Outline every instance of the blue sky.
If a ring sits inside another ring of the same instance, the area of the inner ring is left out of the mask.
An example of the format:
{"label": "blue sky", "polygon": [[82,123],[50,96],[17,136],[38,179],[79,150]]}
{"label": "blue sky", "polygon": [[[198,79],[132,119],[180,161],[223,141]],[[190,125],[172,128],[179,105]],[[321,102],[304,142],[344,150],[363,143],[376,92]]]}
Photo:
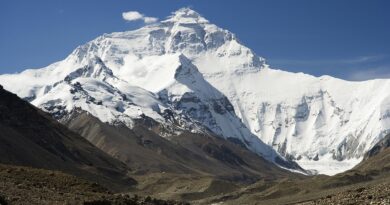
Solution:
{"label": "blue sky", "polygon": [[358,80],[376,78],[390,78],[390,1],[386,0],[275,0],[241,1],[235,0],[144,0],[140,1],[124,0],[34,0],[0,0],[0,74],[18,72],[28,68],[41,68],[64,58],[76,47],[102,34],[133,29],[143,26],[143,21],[126,22],[122,17],[122,12],[135,10],[152,17],[163,19],[172,12],[182,7],[191,7],[213,23],[235,33],[244,44],[251,48],[259,55],[265,57],[272,67],[295,72],[303,72],[318,76],[329,75],[351,80]]}

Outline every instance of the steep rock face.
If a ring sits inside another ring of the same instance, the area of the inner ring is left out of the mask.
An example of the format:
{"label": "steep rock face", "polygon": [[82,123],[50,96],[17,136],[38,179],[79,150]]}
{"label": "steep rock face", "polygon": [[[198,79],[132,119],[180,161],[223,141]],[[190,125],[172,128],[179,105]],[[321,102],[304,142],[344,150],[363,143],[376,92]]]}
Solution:
{"label": "steep rock face", "polygon": [[177,68],[174,76],[175,82],[158,93],[163,102],[184,117],[189,117],[191,122],[195,125],[203,126],[215,134],[227,138],[237,138],[250,149],[271,161],[275,161],[275,158],[280,158],[278,154],[270,147],[266,145],[254,135],[248,129],[236,115],[233,107],[225,96],[206,81],[196,67],[190,60],[183,55],[179,56],[180,66]]}
{"label": "steep rock face", "polygon": [[[264,156],[276,156],[269,149],[258,145],[262,142],[272,147],[281,155],[295,160],[306,169],[313,169],[326,174],[334,174],[353,167],[361,160],[365,152],[388,133],[390,128],[390,80],[376,80],[361,82],[350,82],[325,76],[319,78],[300,73],[292,73],[271,69],[262,58],[240,43],[234,34],[211,23],[191,9],[185,8],[177,11],[163,21],[143,27],[138,30],[105,34],[75,49],[66,59],[41,69],[25,71],[19,74],[0,76],[0,81],[8,89],[29,100],[34,104],[60,117],[66,116],[73,108],[78,107],[91,113],[102,121],[114,124],[122,122],[131,128],[133,120],[145,115],[168,127],[174,127],[171,134],[188,129],[198,132],[207,130],[226,138],[234,137],[243,141],[252,150]],[[253,135],[260,139],[254,143]]]}

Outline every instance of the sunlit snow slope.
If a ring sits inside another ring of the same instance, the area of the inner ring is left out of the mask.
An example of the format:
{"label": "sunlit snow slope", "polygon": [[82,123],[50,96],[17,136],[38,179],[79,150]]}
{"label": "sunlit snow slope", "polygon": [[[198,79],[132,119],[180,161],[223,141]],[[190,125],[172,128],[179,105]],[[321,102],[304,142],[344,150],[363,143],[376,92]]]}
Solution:
{"label": "sunlit snow slope", "polygon": [[113,123],[124,123],[131,128],[133,119],[142,116],[148,116],[165,125],[173,125],[196,132],[205,129],[226,138],[237,138],[244,142],[251,150],[264,156],[271,161],[278,155],[270,146],[281,155],[297,161],[303,168],[316,170],[320,173],[334,174],[350,168],[358,163],[366,151],[390,131],[390,80],[376,80],[361,82],[350,82],[326,76],[319,78],[300,73],[292,73],[270,68],[265,61],[239,42],[235,35],[214,25],[191,9],[185,8],[177,11],[165,20],[136,30],[102,35],[94,40],[76,48],[66,59],[41,69],[27,70],[21,73],[0,76],[0,83],[6,88],[60,118],[65,116],[76,107],[87,111],[104,122]]}

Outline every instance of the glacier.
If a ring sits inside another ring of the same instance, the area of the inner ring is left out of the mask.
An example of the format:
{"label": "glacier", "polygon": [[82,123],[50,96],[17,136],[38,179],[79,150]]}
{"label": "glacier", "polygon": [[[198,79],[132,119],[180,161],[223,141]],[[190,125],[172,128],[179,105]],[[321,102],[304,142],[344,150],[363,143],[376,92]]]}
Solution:
{"label": "glacier", "polygon": [[316,173],[332,175],[348,170],[360,162],[364,154],[390,131],[390,81],[385,79],[353,82],[326,76],[316,77],[301,73],[292,73],[273,68],[266,61],[240,42],[234,34],[211,23],[197,12],[183,7],[162,21],[147,25],[136,30],[106,34],[78,47],[65,59],[43,68],[26,70],[20,73],[0,75],[0,83],[8,90],[27,100],[58,118],[65,117],[76,108],[84,110],[105,122],[113,124],[122,123],[129,127],[133,126],[133,119],[147,116],[167,127],[173,127],[174,132],[189,130],[193,132],[210,132],[225,138],[235,138],[241,140],[251,150],[272,161],[279,157],[296,161],[301,167]]}

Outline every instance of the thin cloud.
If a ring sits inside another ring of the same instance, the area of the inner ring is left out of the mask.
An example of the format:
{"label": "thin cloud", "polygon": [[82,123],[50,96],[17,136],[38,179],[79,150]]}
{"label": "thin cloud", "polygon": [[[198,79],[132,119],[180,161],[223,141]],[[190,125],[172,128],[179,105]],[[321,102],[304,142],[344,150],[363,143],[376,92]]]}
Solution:
{"label": "thin cloud", "polygon": [[339,60],[340,63],[351,64],[362,63],[366,63],[375,62],[383,59],[387,57],[384,55],[376,55],[374,56],[363,56],[355,58],[342,60]]}
{"label": "thin cloud", "polygon": [[282,59],[275,59],[270,61],[273,63],[280,64],[295,65],[300,66],[298,65],[306,66],[327,65],[338,65],[342,64],[347,65],[352,65],[356,64],[365,63],[375,62],[383,59],[387,57],[383,55],[378,55],[376,56],[362,56],[354,58],[346,59],[322,59],[306,60],[302,60]]}
{"label": "thin cloud", "polygon": [[298,71],[308,72],[319,76],[324,75],[337,75],[342,78],[347,80],[356,81],[361,81],[375,79],[390,79],[390,55],[373,55],[371,56],[361,56],[353,58],[339,59],[315,59],[303,60],[281,59],[270,59],[269,61],[270,65],[272,65],[282,69],[287,68]]}
{"label": "thin cloud", "polygon": [[349,74],[348,79],[354,81],[359,81],[375,79],[389,79],[390,77],[390,65],[388,66],[383,66],[375,68],[368,69],[356,71]]}
{"label": "thin cloud", "polygon": [[137,11],[130,11],[126,12],[123,12],[122,15],[123,19],[127,21],[136,21],[141,20],[145,22],[143,23],[150,24],[148,23],[153,23],[158,21],[158,18],[146,16],[144,14],[140,13]]}

